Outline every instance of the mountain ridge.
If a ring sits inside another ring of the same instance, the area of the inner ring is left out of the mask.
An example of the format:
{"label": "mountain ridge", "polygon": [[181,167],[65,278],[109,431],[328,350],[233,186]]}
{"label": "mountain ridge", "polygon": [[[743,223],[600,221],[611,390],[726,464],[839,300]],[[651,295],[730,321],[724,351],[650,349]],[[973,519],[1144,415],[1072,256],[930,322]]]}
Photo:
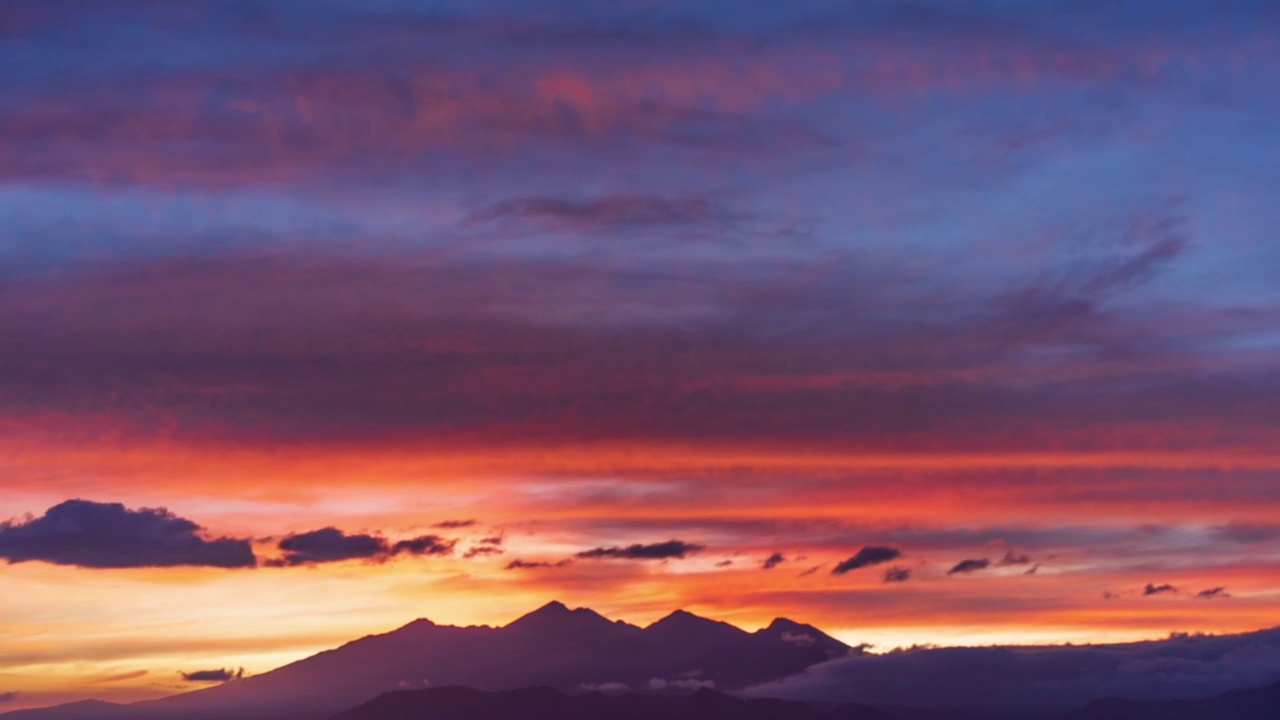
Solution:
{"label": "mountain ridge", "polygon": [[[645,628],[609,619],[590,609],[552,601],[502,626],[453,626],[419,618],[387,633],[368,635],[260,674],[211,687],[124,706],[120,713],[101,720],[221,720],[228,717],[279,720],[316,720],[389,691],[436,686],[466,686],[490,693],[542,685],[566,693],[579,693],[597,687],[622,687],[637,693],[678,693],[701,687],[732,690],[798,673],[813,665],[851,651],[847,645],[815,630],[810,641],[800,643],[763,629],[754,633],[680,609]],[[18,720],[64,720],[55,713]]]}
{"label": "mountain ridge", "polygon": [[[750,708],[785,707],[789,715],[767,716],[772,720],[812,717],[794,705],[819,702],[823,695],[812,693],[775,701],[759,688],[782,678],[810,678],[844,662],[879,662],[860,648],[852,648],[813,626],[780,617],[753,632],[678,609],[644,627],[609,619],[589,608],[572,608],[556,600],[503,625],[444,626],[422,617],[386,633],[368,635],[267,672],[208,688],[129,705],[118,705],[94,700],[0,714],[0,720],[329,720],[334,714],[361,707],[385,695],[463,686],[471,698],[537,688],[543,693],[521,695],[527,702],[540,698],[550,706],[583,709],[561,697],[627,695],[636,707],[649,707],[654,701],[636,698],[673,697],[670,720],[679,720],[684,696],[784,703]],[[1058,708],[1051,713],[942,703],[933,708],[848,697],[824,700],[819,707],[830,710],[852,704],[881,714],[860,716],[906,720],[1019,720],[1193,720],[1224,717],[1233,720],[1278,720],[1273,708],[1280,707],[1280,682],[1264,687],[1239,690],[1192,699],[1148,700],[1100,699]],[[1242,634],[1227,647],[1247,647],[1280,631],[1275,629]],[[1115,649],[1167,643],[1183,650],[1192,639],[1171,639],[1105,647]],[[1194,640],[1195,652],[1203,653],[1202,643],[1224,643],[1237,635]],[[735,705],[722,720],[737,720]],[[841,657],[848,659],[815,668],[817,664]],[[615,706],[608,717],[626,718]],[[956,649],[919,652],[955,654]],[[585,710],[605,712],[595,702]],[[888,653],[885,661],[909,655]],[[412,720],[430,720],[419,712]],[[744,689],[741,699],[731,694]]]}

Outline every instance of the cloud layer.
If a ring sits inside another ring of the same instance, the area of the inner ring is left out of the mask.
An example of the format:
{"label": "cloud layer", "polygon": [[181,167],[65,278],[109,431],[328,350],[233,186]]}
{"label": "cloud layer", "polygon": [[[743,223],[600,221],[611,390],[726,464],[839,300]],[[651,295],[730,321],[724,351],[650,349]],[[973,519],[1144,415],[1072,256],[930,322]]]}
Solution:
{"label": "cloud layer", "polygon": [[1232,636],[1179,636],[1163,641],[1133,644],[1068,647],[911,649],[880,655],[865,654],[820,665],[800,676],[751,690],[750,695],[799,699],[898,705],[911,705],[926,697],[935,705],[981,708],[1030,708],[1042,711],[1059,712],[1082,706],[1095,699],[1118,697],[1147,700],[1196,698],[1245,687],[1263,687],[1280,679],[1280,631],[1273,630],[1260,633]]}

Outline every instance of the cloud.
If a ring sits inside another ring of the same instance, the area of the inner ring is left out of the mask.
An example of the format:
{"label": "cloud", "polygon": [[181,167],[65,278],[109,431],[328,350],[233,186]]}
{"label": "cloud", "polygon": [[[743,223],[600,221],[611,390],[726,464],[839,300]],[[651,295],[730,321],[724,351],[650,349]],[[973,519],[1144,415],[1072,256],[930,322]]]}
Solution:
{"label": "cloud", "polygon": [[481,557],[497,555],[501,555],[505,553],[501,548],[490,545],[479,545],[469,548],[463,555],[464,559],[472,559],[477,557]]}
{"label": "cloud", "polygon": [[19,693],[15,691],[10,691],[6,692],[0,692],[0,704],[4,704],[14,702],[19,697]]}
{"label": "cloud", "polygon": [[1226,591],[1226,587],[1215,587],[1215,588],[1204,590],[1196,594],[1197,598],[1205,599],[1228,598],[1231,596]]}
{"label": "cloud", "polygon": [[1145,596],[1150,596],[1167,593],[1177,593],[1178,591],[1176,587],[1170,584],[1166,584],[1156,585],[1149,583],[1145,587],[1142,594]]}
{"label": "cloud", "polygon": [[283,557],[264,563],[272,567],[311,565],[360,559],[382,562],[398,555],[425,556],[447,555],[453,552],[457,542],[434,535],[424,535],[392,543],[380,535],[362,534],[348,534],[334,527],[328,527],[309,532],[289,535],[278,543],[278,547],[283,553]]}
{"label": "cloud", "polygon": [[92,568],[120,568],[198,566],[225,568],[255,567],[256,561],[249,539],[206,538],[200,525],[160,508],[128,509],[121,503],[99,503],[75,498],[48,509],[42,517],[0,523],[0,557],[11,563],[35,561]]}
{"label": "cloud", "polygon": [[634,544],[624,547],[599,547],[577,553],[575,557],[587,559],[617,559],[640,560],[683,559],[688,555],[704,550],[705,546],[677,540],[670,540],[663,542],[648,544]]}
{"label": "cloud", "polygon": [[183,679],[189,682],[216,683],[222,683],[242,679],[245,674],[244,668],[233,669],[225,668],[220,669],[208,670],[202,670],[190,672],[179,672]]}
{"label": "cloud", "polygon": [[899,558],[902,554],[900,550],[896,548],[883,546],[867,546],[860,549],[855,555],[836,565],[833,569],[832,574],[841,575],[851,571],[891,561]]}
{"label": "cloud", "polygon": [[1028,555],[1015,553],[1013,550],[1009,550],[997,564],[1001,566],[1007,566],[1026,565],[1030,564],[1032,560]]}
{"label": "cloud", "polygon": [[886,570],[884,574],[884,583],[900,583],[905,582],[911,578],[911,569],[894,566]]}
{"label": "cloud", "polygon": [[766,570],[772,569],[786,561],[786,557],[781,553],[774,553],[763,562],[762,568]]}
{"label": "cloud", "polygon": [[712,680],[693,677],[682,677],[674,679],[651,678],[647,685],[649,689],[655,691],[661,691],[670,689],[681,690],[713,689],[717,684]]}
{"label": "cloud", "polygon": [[430,555],[447,555],[453,553],[457,540],[448,540],[436,535],[426,535],[396,542],[390,549],[390,554],[394,555],[405,554],[417,556]]}
{"label": "cloud", "polygon": [[571,564],[573,560],[567,559],[554,562],[548,561],[527,561],[520,559],[515,559],[506,565],[506,570],[530,569],[553,568],[559,568],[567,566]]}
{"label": "cloud", "polygon": [[747,690],[748,696],[906,706],[927,696],[934,705],[980,708],[1026,709],[1055,715],[1107,696],[1154,700],[1205,696],[1242,687],[1262,687],[1280,678],[1280,629],[1242,635],[1210,636],[1179,635],[1163,641],[1126,644],[1028,648],[956,648],[903,650],[845,658],[817,665],[794,677]]}
{"label": "cloud", "polygon": [[813,635],[806,633],[794,633],[790,631],[784,631],[781,637],[783,642],[801,647],[811,647],[816,643],[816,639]]}
{"label": "cloud", "polygon": [[317,530],[288,536],[279,542],[278,547],[285,554],[280,560],[267,562],[274,566],[293,566],[318,564],[357,559],[369,559],[384,560],[390,551],[387,541],[381,537],[365,534],[349,535],[333,526]]}
{"label": "cloud", "polygon": [[990,560],[986,559],[965,559],[954,566],[948,571],[947,575],[970,573],[987,569],[991,564]]}
{"label": "cloud", "polygon": [[616,695],[630,692],[630,687],[626,684],[619,682],[605,682],[601,683],[584,683],[579,685],[579,689],[585,692],[599,692],[608,695]]}
{"label": "cloud", "polygon": [[464,520],[448,520],[435,523],[431,527],[438,529],[460,529],[472,527],[477,525],[478,521],[474,519],[468,519]]}

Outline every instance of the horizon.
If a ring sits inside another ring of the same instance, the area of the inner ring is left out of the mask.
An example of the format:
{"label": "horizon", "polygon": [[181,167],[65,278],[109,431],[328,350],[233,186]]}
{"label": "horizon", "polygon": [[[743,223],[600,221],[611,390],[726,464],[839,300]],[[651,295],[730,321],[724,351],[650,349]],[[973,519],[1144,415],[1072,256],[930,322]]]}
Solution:
{"label": "horizon", "polygon": [[[502,624],[458,625],[422,617],[416,618],[393,629],[357,637],[325,651],[339,650],[371,639],[394,636],[419,627],[424,622],[432,629],[470,630],[500,632],[517,626],[520,621],[535,617],[565,617],[587,612],[610,628],[623,624],[627,627],[646,632],[660,625],[663,620],[683,615],[714,625],[723,625],[724,621],[690,612],[682,608],[673,609],[647,622],[637,622],[605,616],[586,606],[574,606],[557,599],[553,599]],[[1167,638],[1152,638],[1126,643],[1038,644],[1012,645],[1006,644],[951,646],[930,644],[878,649],[864,644],[843,642],[849,652],[847,656],[834,656],[832,659],[897,655],[901,653],[926,653],[937,651],[972,649],[1019,650],[1087,650],[1093,648],[1110,648],[1114,649],[1188,641],[1239,638],[1280,630],[1280,625],[1242,633],[1221,634],[1203,633],[1171,633]],[[755,629],[729,625],[742,633],[758,635],[779,622],[824,632],[822,628],[815,628],[810,624],[778,616],[765,625]],[[627,694],[647,694],[653,691],[639,688],[604,688],[594,689],[584,688],[583,692],[600,692],[608,695]],[[252,678],[261,673],[246,673],[244,668],[222,670],[227,676],[221,682],[230,683]],[[421,688],[395,688],[400,689],[441,689],[468,686],[455,684],[439,685],[424,682]],[[208,688],[187,687],[170,694],[146,698],[142,701],[184,694]],[[717,690],[713,684],[692,686],[687,691]],[[69,704],[85,702],[111,702],[91,697],[73,701]],[[756,697],[753,691],[748,691],[747,697]],[[285,668],[288,664],[265,672]]]}
{"label": "horizon", "polygon": [[816,0],[792,5],[755,0],[183,0],[8,0],[0,11],[0,387],[0,712],[88,698],[130,703],[255,675],[418,617],[489,626],[556,598],[643,626],[677,607],[749,630],[791,617],[856,648],[1095,645],[1262,631],[1280,614],[1280,223],[1280,95],[1280,4],[1265,0]]}

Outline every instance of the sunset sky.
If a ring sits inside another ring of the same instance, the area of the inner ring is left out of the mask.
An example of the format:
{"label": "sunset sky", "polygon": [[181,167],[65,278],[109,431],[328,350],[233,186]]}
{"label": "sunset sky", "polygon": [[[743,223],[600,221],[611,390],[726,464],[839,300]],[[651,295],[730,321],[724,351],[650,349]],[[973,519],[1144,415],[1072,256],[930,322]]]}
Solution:
{"label": "sunset sky", "polygon": [[643,625],[678,607],[754,629],[784,615],[880,651],[915,644],[1094,642],[1261,629],[1280,619],[1280,158],[1280,6],[1269,0],[937,0],[687,1],[8,0],[0,4],[0,695],[0,711],[90,697],[124,702],[201,686],[199,672],[242,667],[252,674],[419,617],[450,624],[502,624],[554,598]]}

